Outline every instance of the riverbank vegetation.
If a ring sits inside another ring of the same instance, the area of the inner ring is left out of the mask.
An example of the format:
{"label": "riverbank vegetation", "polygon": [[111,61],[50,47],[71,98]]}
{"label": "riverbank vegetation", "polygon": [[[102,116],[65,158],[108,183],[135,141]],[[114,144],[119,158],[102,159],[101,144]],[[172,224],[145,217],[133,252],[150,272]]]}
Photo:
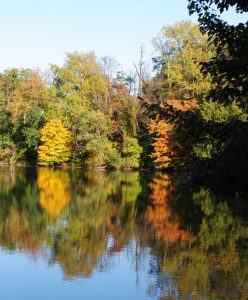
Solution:
{"label": "riverbank vegetation", "polygon": [[[235,172],[242,174],[247,170],[248,136],[247,100],[248,62],[247,54],[248,44],[248,23],[241,23],[236,26],[228,24],[220,18],[217,12],[221,13],[233,4],[218,4],[214,13],[207,0],[189,0],[189,13],[197,13],[199,17],[199,25],[188,21],[181,21],[173,25],[165,26],[153,42],[157,55],[152,59],[154,70],[147,74],[142,49],[139,63],[135,67],[135,72],[126,73],[120,72],[114,59],[109,57],[99,58],[93,53],[68,53],[62,67],[51,65],[50,71],[45,74],[36,70],[12,69],[4,71],[0,77],[0,161],[7,163],[25,162],[42,165],[74,165],[86,167],[131,168],[147,167],[172,168],[196,168],[200,170]],[[236,11],[241,13],[248,11],[247,6],[239,5]]]}

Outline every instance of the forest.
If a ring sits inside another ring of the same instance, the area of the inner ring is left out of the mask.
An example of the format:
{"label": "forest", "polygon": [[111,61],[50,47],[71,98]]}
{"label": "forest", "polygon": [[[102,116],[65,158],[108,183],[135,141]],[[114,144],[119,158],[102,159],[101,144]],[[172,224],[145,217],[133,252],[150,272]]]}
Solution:
{"label": "forest", "polygon": [[211,0],[190,0],[188,7],[190,14],[198,15],[198,24],[187,21],[180,21],[174,24],[165,26],[152,42],[157,55],[152,58],[152,70],[148,71],[141,46],[140,59],[132,71],[126,73],[121,70],[113,57],[97,57],[93,52],[83,53],[75,52],[67,53],[63,66],[51,65],[49,72],[27,69],[8,69],[0,74],[0,162],[7,164],[24,164],[50,166],[77,166],[90,168],[95,167],[120,169],[155,168],[196,170],[209,173],[231,173],[243,177],[247,173],[248,135],[247,95],[248,91],[248,23],[230,25],[221,18],[222,12],[235,5],[237,13],[244,13],[248,11],[247,1],[216,1],[216,11],[211,10]]}

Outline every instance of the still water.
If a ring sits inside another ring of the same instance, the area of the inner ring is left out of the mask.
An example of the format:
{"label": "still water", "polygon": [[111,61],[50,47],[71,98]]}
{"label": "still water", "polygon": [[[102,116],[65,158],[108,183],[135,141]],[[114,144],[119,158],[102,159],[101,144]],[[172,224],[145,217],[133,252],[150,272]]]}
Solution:
{"label": "still water", "polygon": [[163,173],[152,174],[148,172],[117,172],[70,170],[62,170],[0,167],[0,266],[1,270],[0,291],[0,299],[18,300],[79,299],[116,299],[132,299],[248,299],[248,238],[247,213],[245,193],[234,189],[225,193],[211,186],[195,184]]}

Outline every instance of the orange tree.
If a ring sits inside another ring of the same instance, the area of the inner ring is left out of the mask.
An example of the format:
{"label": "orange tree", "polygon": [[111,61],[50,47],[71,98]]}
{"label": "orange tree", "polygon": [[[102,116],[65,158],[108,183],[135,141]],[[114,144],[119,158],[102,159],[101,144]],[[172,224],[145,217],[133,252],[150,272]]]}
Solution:
{"label": "orange tree", "polygon": [[46,124],[41,130],[41,144],[38,148],[38,163],[41,165],[58,165],[66,162],[70,159],[71,153],[71,134],[63,125],[61,121],[57,119],[53,119],[46,123]]}
{"label": "orange tree", "polygon": [[176,142],[173,138],[173,134],[174,126],[173,121],[175,118],[175,113],[179,112],[183,113],[192,110],[198,106],[195,100],[184,100],[172,99],[174,100],[169,100],[160,106],[161,110],[166,114],[167,114],[167,118],[162,118],[158,114],[155,120],[150,120],[149,127],[149,134],[151,134],[153,138],[152,146],[153,150],[150,156],[154,159],[155,165],[160,167],[165,168],[170,166],[173,160],[181,155],[181,150],[178,146]]}
{"label": "orange tree", "polygon": [[153,145],[153,150],[150,156],[154,159],[155,164],[161,167],[167,167],[170,163],[173,150],[172,149],[171,135],[172,125],[168,123],[164,120],[159,120],[157,117],[156,120],[151,120],[150,124],[149,125],[149,133],[154,135],[153,140],[152,147]]}

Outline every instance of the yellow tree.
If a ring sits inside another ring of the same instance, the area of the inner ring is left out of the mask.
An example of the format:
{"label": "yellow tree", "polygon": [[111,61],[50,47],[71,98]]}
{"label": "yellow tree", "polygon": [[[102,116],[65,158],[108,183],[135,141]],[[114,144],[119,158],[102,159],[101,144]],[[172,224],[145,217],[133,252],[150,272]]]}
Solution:
{"label": "yellow tree", "polygon": [[71,134],[63,125],[61,121],[57,119],[53,119],[46,123],[46,124],[41,130],[41,137],[40,139],[42,144],[38,148],[38,163],[41,165],[58,165],[68,161],[71,155]]}

